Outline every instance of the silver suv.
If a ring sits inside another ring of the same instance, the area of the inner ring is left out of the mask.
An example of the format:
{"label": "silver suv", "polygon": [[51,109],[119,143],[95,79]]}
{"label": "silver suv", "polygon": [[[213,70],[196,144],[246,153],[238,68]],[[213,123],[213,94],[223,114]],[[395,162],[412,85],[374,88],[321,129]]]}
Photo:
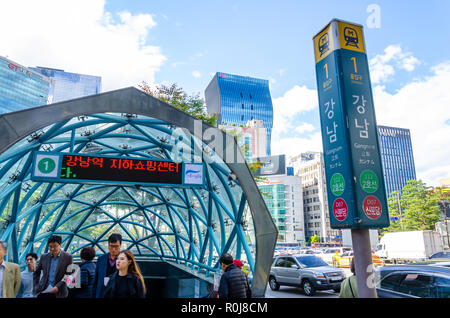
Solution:
{"label": "silver suv", "polygon": [[279,256],[274,258],[269,277],[269,285],[272,290],[277,291],[281,285],[294,286],[300,286],[306,295],[311,296],[315,295],[316,290],[327,290],[332,289],[336,292],[339,292],[341,283],[345,278],[345,274],[343,270],[330,266],[320,258],[314,255],[298,254],[299,255]]}

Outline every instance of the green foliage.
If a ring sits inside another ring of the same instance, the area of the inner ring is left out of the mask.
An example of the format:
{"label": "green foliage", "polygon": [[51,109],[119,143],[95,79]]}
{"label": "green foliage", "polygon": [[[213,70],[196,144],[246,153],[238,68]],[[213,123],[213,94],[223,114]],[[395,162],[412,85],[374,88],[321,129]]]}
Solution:
{"label": "green foliage", "polygon": [[144,81],[139,86],[144,92],[158,99],[175,107],[196,118],[204,121],[213,126],[217,125],[217,115],[209,115],[206,110],[206,106],[204,100],[199,97],[199,94],[193,95],[188,95],[182,88],[177,86],[175,83],[169,86],[162,85],[156,86],[153,88]]}
{"label": "green foliage", "polygon": [[[388,201],[389,211],[390,217],[397,216],[399,217],[399,221],[391,221],[391,224],[389,228],[383,230],[383,232],[395,232],[402,231],[401,227],[400,218],[403,220],[403,231],[428,230],[433,230],[437,221],[438,223],[441,214],[438,202],[443,199],[443,195],[439,188],[434,189],[421,181],[411,180],[410,179],[402,190],[401,195],[399,191],[393,191]],[[400,216],[398,197],[399,193],[400,195],[400,202],[402,218]]]}
{"label": "green foliage", "polygon": [[319,236],[318,238],[317,234],[314,234],[314,235],[310,237],[310,243],[316,243],[320,241]]}

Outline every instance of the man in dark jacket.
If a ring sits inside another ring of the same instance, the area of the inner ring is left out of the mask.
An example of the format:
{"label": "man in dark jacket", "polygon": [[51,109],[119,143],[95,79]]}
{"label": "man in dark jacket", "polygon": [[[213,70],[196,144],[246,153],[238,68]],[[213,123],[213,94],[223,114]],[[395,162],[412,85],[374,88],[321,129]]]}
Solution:
{"label": "man in dark jacket", "polygon": [[76,298],[93,298],[93,288],[94,284],[95,272],[96,265],[92,261],[95,257],[95,249],[90,246],[83,248],[80,253],[80,257],[82,262],[80,266],[80,273],[79,271],[80,279],[80,288],[74,289],[73,296]]}
{"label": "man in dark jacket", "polygon": [[229,254],[223,254],[219,260],[223,273],[220,282],[218,292],[220,298],[250,298],[250,288],[247,280],[244,273],[237,267],[233,263],[233,257]]}
{"label": "man in dark jacket", "polygon": [[[41,256],[37,269],[34,271],[33,276],[34,294],[41,298],[67,298],[69,294],[67,284],[62,280],[66,274],[72,274],[73,266],[73,260],[72,255],[61,250],[62,237],[54,235],[48,239],[48,244],[50,252]],[[43,272],[42,279],[41,276],[41,272]]]}
{"label": "man in dark jacket", "polygon": [[109,253],[99,256],[96,265],[95,277],[94,281],[93,292],[93,298],[103,298],[105,288],[108,283],[110,278],[116,271],[116,262],[117,258],[121,251],[122,237],[120,234],[114,233],[109,236],[108,241],[108,247]]}

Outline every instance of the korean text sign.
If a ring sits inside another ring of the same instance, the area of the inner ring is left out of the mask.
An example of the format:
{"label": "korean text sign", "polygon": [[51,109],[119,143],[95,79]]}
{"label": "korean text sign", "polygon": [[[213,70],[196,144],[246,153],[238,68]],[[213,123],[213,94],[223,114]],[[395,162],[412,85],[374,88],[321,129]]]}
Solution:
{"label": "korean text sign", "polygon": [[32,179],[38,181],[80,183],[118,184],[159,185],[203,185],[204,181],[203,164],[187,164],[174,162],[166,160],[153,160],[141,158],[121,157],[98,156],[70,153],[35,152],[34,157]]}
{"label": "korean text sign", "polygon": [[331,227],[336,229],[341,228],[379,228],[389,226],[389,218],[385,193],[385,188],[377,133],[374,107],[362,26],[357,25],[333,19],[325,28],[314,37],[314,43],[318,92],[328,200]]}

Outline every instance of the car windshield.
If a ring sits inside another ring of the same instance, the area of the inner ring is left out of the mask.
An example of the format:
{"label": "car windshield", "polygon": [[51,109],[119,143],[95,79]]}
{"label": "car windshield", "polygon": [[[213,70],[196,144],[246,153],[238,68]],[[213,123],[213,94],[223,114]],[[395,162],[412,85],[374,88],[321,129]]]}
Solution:
{"label": "car windshield", "polygon": [[318,257],[314,256],[310,255],[312,256],[298,256],[297,259],[299,262],[300,263],[306,267],[313,267],[328,266],[328,264]]}

